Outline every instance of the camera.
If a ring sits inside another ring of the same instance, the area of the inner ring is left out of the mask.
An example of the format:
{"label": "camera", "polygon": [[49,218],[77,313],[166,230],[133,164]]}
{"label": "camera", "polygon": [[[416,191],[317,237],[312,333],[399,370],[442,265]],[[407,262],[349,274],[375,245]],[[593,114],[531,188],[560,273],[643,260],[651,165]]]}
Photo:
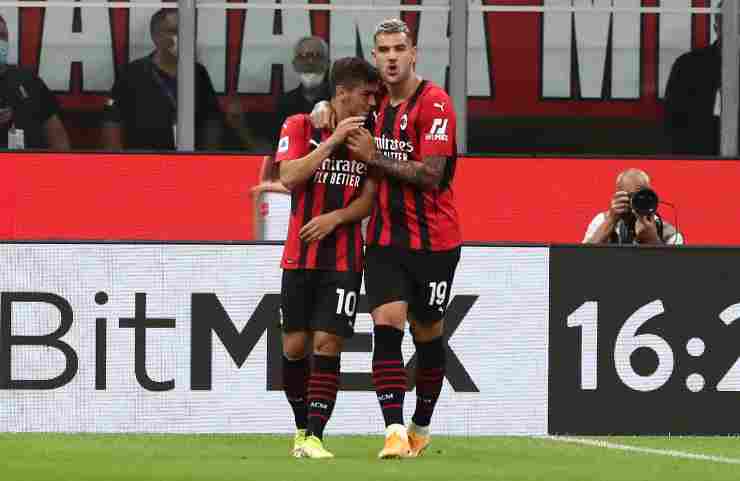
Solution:
{"label": "camera", "polygon": [[656,213],[658,207],[659,201],[658,195],[652,189],[645,187],[629,195],[630,207],[631,209],[637,216],[644,217],[652,215]]}

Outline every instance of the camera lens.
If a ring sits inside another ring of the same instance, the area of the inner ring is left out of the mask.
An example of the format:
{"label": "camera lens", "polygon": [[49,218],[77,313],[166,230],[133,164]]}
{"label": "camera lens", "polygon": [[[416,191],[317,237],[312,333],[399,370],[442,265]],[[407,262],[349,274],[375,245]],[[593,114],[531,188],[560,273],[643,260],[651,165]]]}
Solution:
{"label": "camera lens", "polygon": [[648,216],[654,214],[657,210],[659,199],[656,193],[652,189],[646,188],[642,188],[630,196],[630,204],[633,211],[640,216]]}

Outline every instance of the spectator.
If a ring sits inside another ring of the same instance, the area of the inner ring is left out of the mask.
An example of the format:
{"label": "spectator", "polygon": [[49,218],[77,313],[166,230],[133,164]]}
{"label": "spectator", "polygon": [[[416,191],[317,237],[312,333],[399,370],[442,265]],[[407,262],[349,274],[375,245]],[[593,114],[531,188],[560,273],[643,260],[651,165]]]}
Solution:
{"label": "spectator", "polygon": [[[117,75],[104,115],[103,136],[104,147],[110,149],[121,149],[174,150],[176,143],[177,102],[177,56],[178,12],[172,9],[161,9],[152,16],[150,23],[150,33],[156,49],[153,53],[131,63]],[[223,128],[223,120],[216,95],[208,73],[202,64],[195,63],[195,98],[196,148],[215,149],[219,147]]]}
{"label": "spectator", "polygon": [[59,106],[54,96],[42,80],[31,72],[14,65],[8,65],[8,29],[4,18],[0,15],[0,148],[50,148],[54,150],[70,150],[70,145],[68,136],[59,116]]}
{"label": "spectator", "polygon": [[676,60],[672,67],[666,89],[665,104],[665,125],[670,143],[670,151],[675,154],[719,155],[719,117],[721,110],[721,100],[720,91],[722,71],[721,52],[721,17],[717,15],[714,22],[714,27],[717,34],[717,41],[710,46],[685,53]]}
{"label": "spectator", "polygon": [[312,36],[300,39],[295,45],[293,63],[294,70],[299,74],[300,84],[297,88],[281,96],[278,102],[278,128],[273,139],[277,139],[277,135],[285,120],[292,115],[311,112],[316,102],[330,99],[330,90],[327,72],[330,66],[328,45],[321,37]]}
{"label": "spectator", "polygon": [[[635,210],[632,199],[636,192],[646,189],[651,189],[649,175],[641,170],[632,168],[626,170],[618,175],[616,183],[616,192],[613,194],[609,208],[606,212],[599,213],[591,222],[583,239],[583,243],[592,244],[661,244],[678,245],[684,243],[683,235],[672,225],[664,221],[657,212],[646,215],[642,215]],[[657,209],[657,195],[654,200]]]}
{"label": "spectator", "polygon": [[233,95],[226,98],[224,111],[225,125],[224,136],[222,144],[224,150],[235,150],[244,151],[247,153],[259,153],[268,151],[272,148],[271,143],[266,141],[258,136],[247,124],[245,120],[241,101],[238,95]]}

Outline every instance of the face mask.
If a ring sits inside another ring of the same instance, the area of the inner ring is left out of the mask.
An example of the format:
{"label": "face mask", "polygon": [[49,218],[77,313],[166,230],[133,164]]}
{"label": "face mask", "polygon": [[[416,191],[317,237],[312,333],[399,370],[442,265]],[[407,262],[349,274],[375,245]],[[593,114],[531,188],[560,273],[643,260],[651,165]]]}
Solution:
{"label": "face mask", "polygon": [[321,73],[303,73],[299,75],[300,81],[304,88],[309,89],[314,89],[320,86],[324,79],[325,74]]}
{"label": "face mask", "polygon": [[176,35],[172,37],[172,43],[168,50],[172,56],[177,57],[178,53],[178,36]]}
{"label": "face mask", "polygon": [[8,56],[9,46],[8,42],[4,40],[0,40],[0,65],[6,65],[7,63]]}

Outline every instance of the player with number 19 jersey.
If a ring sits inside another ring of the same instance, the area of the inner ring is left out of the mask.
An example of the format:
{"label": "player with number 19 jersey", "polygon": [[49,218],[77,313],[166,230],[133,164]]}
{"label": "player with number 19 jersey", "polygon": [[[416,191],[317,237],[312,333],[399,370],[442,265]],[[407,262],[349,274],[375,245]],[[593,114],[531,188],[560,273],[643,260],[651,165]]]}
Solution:
{"label": "player with number 19 jersey", "polygon": [[453,249],[461,245],[461,234],[452,185],[457,158],[456,139],[456,117],[451,99],[443,89],[429,81],[422,81],[413,95],[407,100],[396,106],[390,105],[390,96],[386,96],[381,102],[374,118],[373,127],[377,151],[386,157],[402,162],[421,162],[428,156],[447,156],[445,171],[438,187],[427,192],[411,184],[388,176],[383,177],[379,184],[378,191],[367,233],[367,245],[390,246],[407,249],[426,251],[444,251]]}

